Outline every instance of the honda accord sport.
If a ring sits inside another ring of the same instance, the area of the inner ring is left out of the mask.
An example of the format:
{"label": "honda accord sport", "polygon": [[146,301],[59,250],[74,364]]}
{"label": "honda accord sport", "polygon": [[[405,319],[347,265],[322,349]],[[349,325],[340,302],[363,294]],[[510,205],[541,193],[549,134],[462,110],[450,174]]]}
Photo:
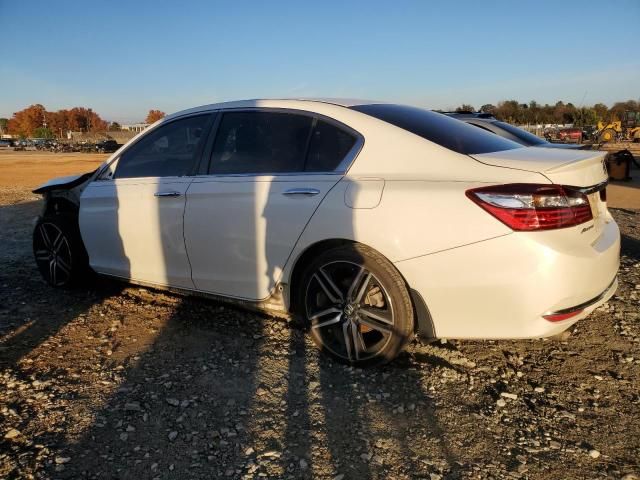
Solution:
{"label": "honda accord sport", "polygon": [[616,290],[620,240],[619,229],[607,209],[604,152],[527,147],[446,116],[420,108],[384,103],[329,100],[253,100],[208,105],[176,113],[155,123],[118,150],[93,173],[50,181],[34,190],[46,199],[34,230],[33,251],[41,274],[55,288],[76,285],[89,271],[120,278],[133,283],[212,297],[304,321],[319,348],[341,362],[361,366],[393,360],[416,333],[425,338],[480,339],[534,338],[556,335],[587,315],[613,295]]}

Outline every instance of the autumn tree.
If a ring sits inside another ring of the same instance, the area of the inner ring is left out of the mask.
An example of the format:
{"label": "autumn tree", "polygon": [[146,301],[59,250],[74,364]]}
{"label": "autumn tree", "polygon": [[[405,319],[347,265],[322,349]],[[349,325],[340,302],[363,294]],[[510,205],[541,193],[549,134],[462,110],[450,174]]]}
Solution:
{"label": "autumn tree", "polygon": [[44,126],[46,121],[45,108],[39,104],[34,104],[18,112],[14,113],[8,124],[9,133],[23,137],[27,137],[32,135],[35,129]]}
{"label": "autumn tree", "polygon": [[155,110],[153,109],[151,110],[150,110],[146,118],[145,122],[150,124],[155,122],[165,117],[165,113],[159,110]]}
{"label": "autumn tree", "polygon": [[8,126],[9,133],[24,137],[34,136],[37,128],[46,128],[55,134],[62,136],[67,130],[89,132],[94,132],[105,131],[109,125],[102,118],[90,108],[80,107],[75,107],[69,110],[59,110],[55,112],[50,112],[46,111],[45,107],[39,104],[29,106],[25,109],[15,113],[9,121]]}

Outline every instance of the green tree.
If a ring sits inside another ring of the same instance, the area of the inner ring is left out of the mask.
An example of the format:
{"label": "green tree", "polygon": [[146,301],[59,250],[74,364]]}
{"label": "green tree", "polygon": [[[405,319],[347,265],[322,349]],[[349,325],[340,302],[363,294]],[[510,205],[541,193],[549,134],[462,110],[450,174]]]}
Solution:
{"label": "green tree", "polygon": [[485,104],[481,106],[480,111],[480,112],[495,115],[496,109],[496,107],[492,104]]}
{"label": "green tree", "polygon": [[0,118],[0,134],[3,134],[7,132],[8,126],[8,122],[9,122],[7,118]]}
{"label": "green tree", "polygon": [[34,138],[45,138],[50,139],[55,137],[54,133],[48,128],[44,127],[39,127],[34,130],[33,134]]}
{"label": "green tree", "polygon": [[499,102],[496,111],[495,116],[499,119],[511,123],[516,123],[518,120],[520,105],[516,100],[508,100]]}
{"label": "green tree", "polygon": [[475,108],[472,105],[468,104],[462,104],[462,105],[456,108],[456,112],[475,112]]}
{"label": "green tree", "polygon": [[120,131],[121,129],[121,125],[117,122],[111,122],[108,129],[111,131]]}
{"label": "green tree", "polygon": [[608,119],[608,115],[609,111],[608,107],[604,104],[602,103],[598,103],[593,106],[593,109],[596,115],[596,120],[599,121],[604,121]]}
{"label": "green tree", "polygon": [[575,126],[580,126],[593,125],[597,123],[597,114],[594,108],[583,107],[576,110],[574,122]]}
{"label": "green tree", "polygon": [[609,111],[609,119],[613,121],[622,120],[624,115],[625,111],[640,111],[640,103],[634,100],[629,100],[625,102],[617,102],[613,105]]}

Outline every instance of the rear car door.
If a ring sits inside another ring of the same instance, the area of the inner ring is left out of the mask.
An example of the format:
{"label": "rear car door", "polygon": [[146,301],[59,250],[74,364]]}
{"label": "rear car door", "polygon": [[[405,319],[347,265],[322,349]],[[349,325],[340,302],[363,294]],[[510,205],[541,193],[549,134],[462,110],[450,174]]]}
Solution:
{"label": "rear car door", "polygon": [[126,149],[112,165],[83,191],[81,199],[80,226],[82,237],[88,253],[91,267],[98,272],[159,285],[192,288],[191,271],[184,243],[183,222],[186,192],[200,157],[213,120],[212,113],[177,118],[159,126]]}
{"label": "rear car door", "polygon": [[327,119],[320,119],[304,112],[257,109],[245,111],[226,111],[220,119],[209,164],[204,175],[196,177],[188,189],[185,216],[185,239],[192,266],[192,278],[197,289],[211,293],[252,300],[267,298],[279,280],[284,266],[307,223],[326,194],[339,180],[360,147],[362,140],[356,133]]}

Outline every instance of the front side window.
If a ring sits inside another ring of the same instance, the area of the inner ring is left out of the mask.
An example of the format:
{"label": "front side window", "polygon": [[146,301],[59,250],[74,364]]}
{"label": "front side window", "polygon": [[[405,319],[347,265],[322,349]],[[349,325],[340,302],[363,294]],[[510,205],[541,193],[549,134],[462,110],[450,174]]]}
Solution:
{"label": "front side window", "polygon": [[206,114],[179,119],[159,127],[151,132],[123,153],[118,162],[114,178],[155,177],[184,176],[191,173],[196,163],[211,120],[211,114]]}
{"label": "front side window", "polygon": [[308,116],[281,112],[242,111],[224,113],[217,132],[213,150],[209,174],[272,174],[303,171],[306,150],[314,118]]}

